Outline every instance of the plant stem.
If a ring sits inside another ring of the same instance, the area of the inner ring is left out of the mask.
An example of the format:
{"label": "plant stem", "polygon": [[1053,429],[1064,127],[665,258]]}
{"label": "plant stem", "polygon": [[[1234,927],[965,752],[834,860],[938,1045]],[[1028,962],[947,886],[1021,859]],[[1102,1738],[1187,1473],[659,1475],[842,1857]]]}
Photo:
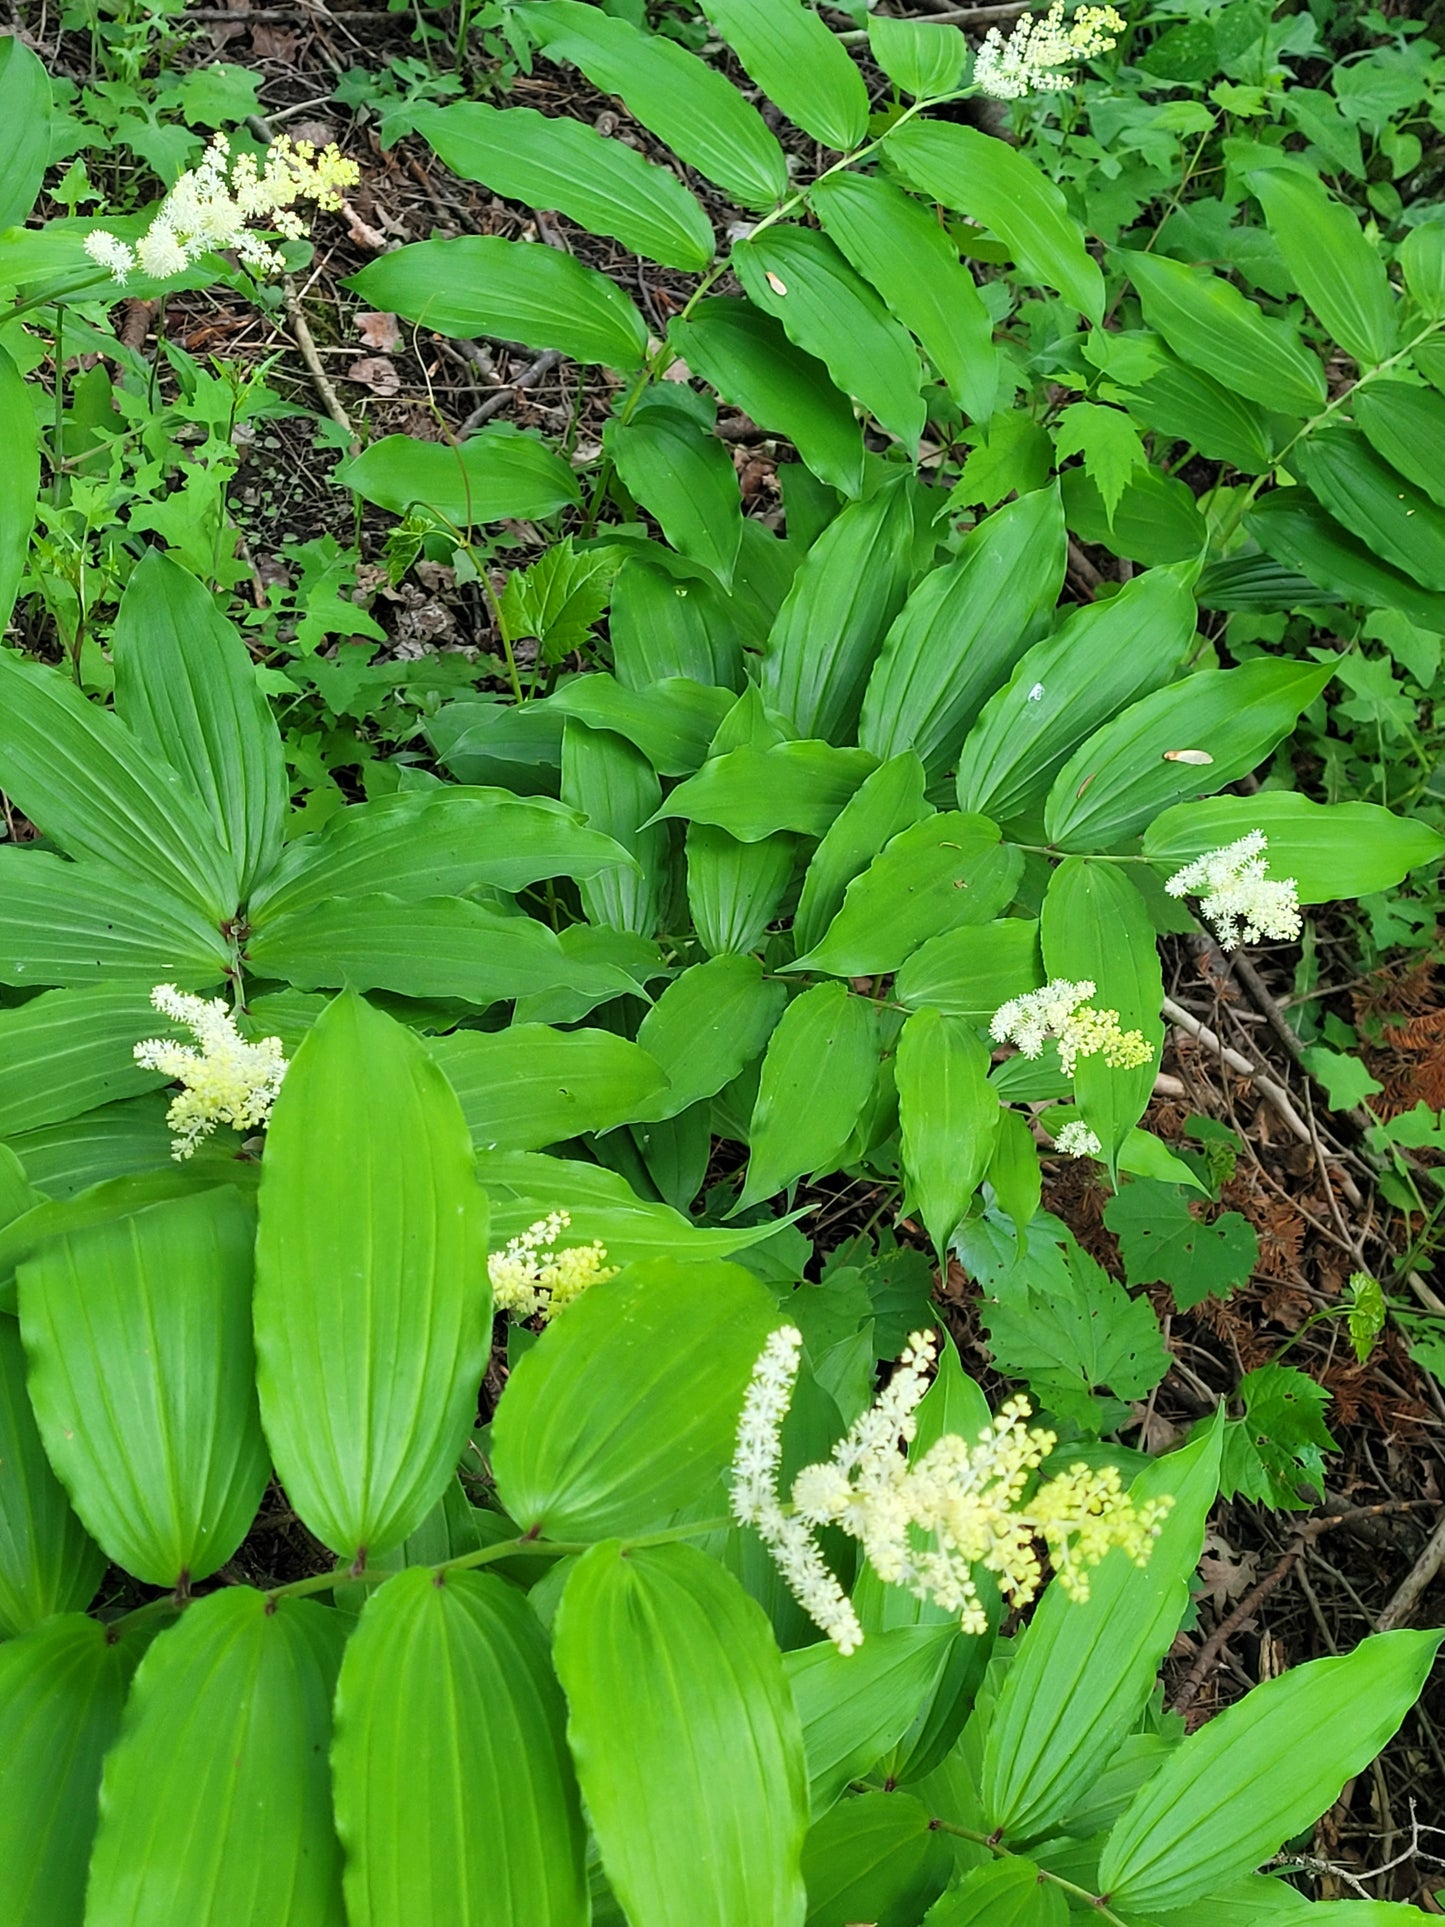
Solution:
{"label": "plant stem", "polygon": [[[1039,1879],[1086,1903],[1102,1921],[1111,1923],[1113,1927],[1127,1927],[1126,1923],[1107,1906],[1107,1897],[1094,1894],[1087,1889],[1041,1866],[1038,1870]],[[929,1821],[933,1830],[964,1839],[984,1847],[1000,1858],[1020,1857],[991,1835],[934,1817]]]}
{"label": "plant stem", "polygon": [[58,506],[62,497],[64,455],[63,320],[65,309],[63,303],[57,303],[55,313],[53,378],[54,404],[51,492],[53,502]]}

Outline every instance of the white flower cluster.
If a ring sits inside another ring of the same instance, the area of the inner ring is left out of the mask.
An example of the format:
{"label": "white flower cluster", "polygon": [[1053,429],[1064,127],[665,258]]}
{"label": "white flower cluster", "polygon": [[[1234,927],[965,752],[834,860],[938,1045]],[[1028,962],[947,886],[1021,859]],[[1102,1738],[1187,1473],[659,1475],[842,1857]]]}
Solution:
{"label": "white flower cluster", "polygon": [[1236,948],[1241,940],[1254,943],[1264,938],[1288,941],[1299,936],[1302,925],[1295,880],[1269,878],[1267,871],[1267,835],[1256,829],[1234,843],[1206,853],[1176,872],[1164,886],[1171,896],[1198,895],[1201,913],[1215,928],[1220,944],[1225,950]]}
{"label": "white flower cluster", "polygon": [[1055,1135],[1055,1146],[1058,1151],[1073,1158],[1099,1155],[1102,1149],[1102,1142],[1096,1133],[1079,1118],[1063,1124]]}
{"label": "white flower cluster", "polygon": [[590,1286],[616,1275],[617,1267],[606,1265],[607,1252],[600,1241],[555,1251],[553,1247],[571,1221],[569,1213],[561,1209],[536,1222],[487,1260],[496,1311],[510,1312],[518,1320],[536,1316],[549,1323]]}
{"label": "white flower cluster", "polygon": [[157,1011],[191,1030],[199,1048],[156,1037],[134,1045],[136,1063],[180,1082],[184,1087],[168,1108],[167,1121],[173,1131],[172,1156],[178,1161],[189,1159],[220,1122],[242,1130],[258,1128],[266,1122],[288,1067],[280,1039],[273,1036],[252,1044],[241,1037],[223,999],[208,1000],[181,992],[167,984],[155,987],[150,1000]]}
{"label": "white flower cluster", "polygon": [[995,1041],[1015,1043],[1024,1057],[1038,1058],[1048,1038],[1057,1040],[1061,1067],[1066,1076],[1072,1076],[1076,1059],[1101,1053],[1110,1068],[1133,1068],[1149,1062],[1154,1053],[1139,1030],[1122,1031],[1117,1011],[1095,1009],[1088,1001],[1096,992],[1095,982],[1055,979],[1040,989],[1009,1000],[997,1010],[989,1028]]}
{"label": "white flower cluster", "polygon": [[822,1557],[812,1530],[833,1523],[857,1539],[878,1577],[958,1614],[962,1630],[982,1634],[989,1625],[973,1573],[980,1566],[995,1574],[1007,1599],[1027,1604],[1043,1581],[1037,1541],[1044,1542],[1060,1583],[1075,1600],[1088,1597],[1089,1571],[1116,1545],[1142,1566],[1171,1503],[1165,1499],[1134,1507],[1114,1467],[1095,1472],[1080,1464],[1041,1487],[1025,1507],[1024,1492],[1057,1441],[1053,1433],[1024,1424],[1031,1411],[1025,1399],[1010,1400],[973,1443],[956,1434],[943,1435],[911,1466],[904,1452],[916,1435],[916,1416],[936,1355],[933,1333],[914,1334],[888,1385],[835,1449],[830,1460],[805,1467],[793,1482],[789,1512],[776,1494],[782,1429],[798,1367],[801,1334],[788,1327],[771,1335],[757,1362],[744,1405],[733,1469],[733,1514],[759,1531],[800,1603],[845,1654],[856,1649],[863,1637],[854,1609]]}
{"label": "white flower cluster", "polygon": [[333,143],[318,154],[312,144],[278,137],[265,152],[260,165],[247,153],[231,161],[228,137],[217,132],[198,167],[180,175],[149,226],[133,248],[102,228],[85,237],[85,251],[122,286],[136,266],[155,279],[175,275],[206,252],[231,249],[256,274],[280,273],[285,261],[249,224],[257,223],[292,239],[300,239],[306,230],[295,203],[310,200],[321,210],[335,212],[341,205],[341,190],[360,179],[357,164],[342,157]]}
{"label": "white flower cluster", "polygon": [[1114,36],[1125,29],[1126,21],[1112,6],[1081,5],[1075,9],[1071,24],[1065,25],[1065,0],[1054,0],[1046,15],[1021,18],[1006,40],[996,26],[988,32],[976,53],[973,80],[979,91],[996,99],[1017,99],[1037,91],[1062,91],[1073,83],[1072,63],[1111,49],[1117,44]]}

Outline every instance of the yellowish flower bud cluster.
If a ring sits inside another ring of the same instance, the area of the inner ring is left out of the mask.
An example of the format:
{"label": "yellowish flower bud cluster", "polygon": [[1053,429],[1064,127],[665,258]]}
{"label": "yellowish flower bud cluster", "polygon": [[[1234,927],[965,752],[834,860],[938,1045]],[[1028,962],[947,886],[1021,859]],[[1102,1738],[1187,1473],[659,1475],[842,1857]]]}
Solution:
{"label": "yellowish flower bud cluster", "polygon": [[563,1209],[537,1221],[487,1261],[496,1311],[507,1311],[520,1320],[539,1315],[545,1324],[555,1318],[590,1286],[616,1275],[617,1267],[606,1265],[607,1252],[601,1242],[553,1250],[558,1238],[570,1224],[570,1214]]}
{"label": "yellowish flower bud cluster", "polygon": [[179,992],[174,985],[159,985],[150,998],[157,1011],[191,1030],[199,1048],[158,1037],[134,1045],[135,1062],[181,1082],[184,1087],[168,1108],[167,1121],[174,1133],[172,1155],[178,1162],[191,1158],[199,1144],[222,1122],[241,1130],[256,1129],[266,1122],[288,1066],[279,1037],[270,1037],[253,1044],[242,1038],[223,999],[208,1000]]}
{"label": "yellowish flower bud cluster", "polygon": [[1175,873],[1164,886],[1171,896],[1199,895],[1201,913],[1214,927],[1222,948],[1235,949],[1241,940],[1254,943],[1266,937],[1286,941],[1298,937],[1302,928],[1296,881],[1270,879],[1267,869],[1267,835],[1258,828],[1232,844],[1207,852]]}
{"label": "yellowish flower bud cluster", "polygon": [[1076,1058],[1101,1054],[1110,1068],[1133,1068],[1150,1062],[1154,1052],[1139,1030],[1122,1031],[1117,1010],[1096,1010],[1087,1001],[1095,994],[1095,982],[1055,979],[1039,990],[1011,999],[997,1010],[991,1024],[991,1034],[998,1042],[1014,1042],[1025,1057],[1037,1058],[1050,1037],[1057,1041],[1061,1068],[1066,1076],[1072,1076]]}
{"label": "yellowish flower bud cluster", "polygon": [[333,143],[318,153],[313,144],[280,137],[266,150],[261,163],[246,153],[231,161],[228,137],[218,132],[197,167],[182,174],[165,198],[151,224],[133,248],[104,229],[94,230],[84,241],[86,252],[122,285],[137,266],[150,277],[163,278],[183,271],[193,260],[211,251],[231,249],[256,274],[280,273],[284,258],[249,226],[254,222],[293,240],[303,238],[306,226],[296,209],[297,202],[312,202],[320,210],[335,212],[341,206],[341,191],[360,180],[358,164],[342,157]]}
{"label": "yellowish flower bud cluster", "polygon": [[1019,99],[1032,92],[1066,90],[1073,82],[1072,63],[1112,49],[1127,23],[1112,6],[1081,5],[1075,9],[1071,23],[1065,24],[1065,0],[1054,0],[1046,15],[1021,18],[1006,40],[997,26],[989,31],[977,51],[973,76],[974,84],[983,93],[997,99]]}
{"label": "yellowish flower bud cluster", "polygon": [[739,1521],[757,1528],[801,1604],[845,1654],[863,1640],[856,1616],[813,1538],[814,1528],[834,1524],[856,1538],[879,1577],[958,1614],[963,1631],[984,1633],[989,1623],[974,1579],[977,1567],[993,1572],[1005,1597],[1018,1606],[1034,1598],[1044,1578],[1037,1545],[1042,1541],[1061,1585],[1072,1599],[1088,1597],[1090,1572],[1114,1546],[1143,1566],[1171,1503],[1167,1498],[1136,1507],[1124,1491],[1117,1470],[1074,1466],[1024,1499],[1034,1474],[1057,1443],[1054,1433],[1025,1425],[1031,1409],[1023,1398],[1009,1401],[972,1443],[956,1433],[942,1436],[912,1465],[904,1451],[916,1434],[916,1415],[936,1354],[932,1333],[915,1334],[888,1385],[835,1449],[830,1460],[804,1467],[793,1483],[789,1513],[775,1491],[783,1426],[797,1369],[801,1335],[786,1327],[772,1335],[757,1363],[744,1405],[733,1472],[733,1509]]}

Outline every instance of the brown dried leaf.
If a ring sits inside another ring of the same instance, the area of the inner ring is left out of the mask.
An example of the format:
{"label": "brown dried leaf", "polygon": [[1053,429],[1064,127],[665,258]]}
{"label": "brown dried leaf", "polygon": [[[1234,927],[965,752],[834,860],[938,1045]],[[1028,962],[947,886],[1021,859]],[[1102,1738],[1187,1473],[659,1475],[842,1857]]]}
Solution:
{"label": "brown dried leaf", "polygon": [[367,387],[375,394],[381,397],[390,397],[400,392],[401,378],[393,363],[384,356],[363,357],[353,363],[347,372],[347,379]]}
{"label": "brown dried leaf", "polygon": [[358,336],[364,345],[384,355],[393,352],[403,340],[402,331],[396,314],[382,311],[361,312],[354,317]]}

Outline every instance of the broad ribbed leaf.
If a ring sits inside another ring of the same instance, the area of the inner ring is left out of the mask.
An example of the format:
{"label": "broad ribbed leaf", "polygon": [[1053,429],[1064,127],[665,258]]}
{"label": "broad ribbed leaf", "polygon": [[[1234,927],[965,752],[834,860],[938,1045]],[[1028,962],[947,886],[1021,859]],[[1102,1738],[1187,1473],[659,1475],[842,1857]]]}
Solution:
{"label": "broad ribbed leaf", "polygon": [[932,812],[925,798],[925,770],[918,756],[910,749],[893,756],[867,778],[833,822],[810,861],[793,921],[794,948],[803,955],[817,944],[843,904],[846,888],[874,859],[890,839]]}
{"label": "broad ribbed leaf", "polygon": [[106,1760],[86,1911],[87,1927],[188,1927],[192,1922],[287,1923],[287,1927],[341,1927],[340,1850],[332,1824],[328,1758],[332,1700],[346,1622],[332,1610],[306,1600],[273,1600],[247,1586],[234,1586],[192,1603],[179,1622],[156,1638],[138,1669],[119,1742]]}
{"label": "broad ribbed leaf", "polygon": [[608,1031],[598,1029],[564,1032],[542,1024],[522,1024],[497,1032],[461,1031],[432,1041],[428,1047],[457,1094],[476,1148],[531,1151],[589,1132],[600,1132],[636,1118],[667,1097],[665,1073],[644,1049]]}
{"label": "broad ribbed leaf", "polygon": [[778,322],[746,300],[719,297],[702,301],[687,320],[675,319],[669,327],[669,341],[689,368],[760,426],[791,440],[806,466],[822,480],[853,499],[862,492],[864,442],[850,402],[834,384],[824,363],[794,345]]}
{"label": "broad ribbed leaf", "polygon": [[[1045,824],[1049,841],[1061,848],[1107,849],[1144,828],[1157,813],[1191,795],[1216,790],[1252,772],[1294,726],[1300,714],[1333,677],[1333,667],[1264,657],[1230,670],[1205,670],[1142,698],[1084,742],[1059,772],[1046,803]],[[1184,749],[1200,751],[1211,760],[1202,765],[1170,753]]]}
{"label": "broad ribbed leaf", "polygon": [[1062,587],[1067,558],[1067,534],[1057,489],[1047,488],[1030,492],[992,512],[965,537],[954,560],[926,574],[889,628],[863,697],[859,742],[884,759],[910,749],[922,757],[930,776],[940,775],[955,759],[961,741],[987,699],[1002,686],[1054,604]]}
{"label": "broad ribbed leaf", "polygon": [[583,962],[570,956],[550,927],[528,917],[499,914],[467,899],[443,895],[410,903],[390,894],[338,898],[268,923],[248,944],[247,956],[251,972],[308,989],[335,988],[347,983],[358,990],[383,989],[418,998],[459,998],[479,1006],[560,987],[594,995],[598,1000],[635,989],[633,981],[613,965]]}
{"label": "broad ribbed leaf", "polygon": [[[7,351],[0,349],[0,437],[8,458],[0,472],[0,623],[8,624],[25,565],[38,497],[40,470],[37,420],[30,389]],[[36,58],[13,34],[0,41],[0,62],[10,55],[10,67],[15,66],[15,51],[32,61]],[[0,113],[0,123],[7,130],[0,140],[13,137],[14,123]],[[0,88],[4,85],[7,70],[0,67]],[[10,177],[0,168],[0,183],[7,183]]]}
{"label": "broad ribbed leaf", "polygon": [[1357,602],[1371,608],[1386,607],[1400,610],[1418,626],[1445,634],[1445,595],[1429,592],[1402,571],[1378,559],[1360,539],[1334,519],[1304,487],[1275,489],[1257,503],[1247,516],[1244,526],[1270,556],[1304,573],[1323,593],[1319,600]]}
{"label": "broad ribbed leaf", "polygon": [[722,955],[691,966],[674,979],[642,1020],[637,1040],[670,1079],[667,1085],[636,1114],[643,1119],[667,1118],[722,1090],[764,1047],[782,1011],[786,993],[781,984],[765,980],[759,962],[753,957]]}
{"label": "broad ribbed leaf", "polygon": [[998,1131],[1000,1108],[998,1096],[988,1081],[991,1054],[970,1019],[944,1016],[934,1009],[921,1009],[907,1018],[897,1040],[896,1067],[904,1171],[908,1190],[938,1253],[945,1254],[952,1234],[989,1167]]}
{"label": "broad ribbed leaf", "polygon": [[864,501],[851,504],[828,525],[804,558],[768,636],[760,682],[764,697],[800,737],[852,742],[865,684],[883,637],[907,597],[915,529],[915,498],[910,476],[902,475]]}
{"label": "broad ribbed leaf", "polygon": [[490,1293],[485,1271],[486,1199],[478,1187],[466,1119],[444,1075],[416,1035],[347,992],[330,1005],[298,1050],[276,1103],[267,1137],[260,1197],[255,1312],[261,1410],[278,1471],[300,1517],[335,1552],[351,1557],[395,1543],[412,1531],[439,1498],[468,1433],[489,1348]]}
{"label": "broad ribbed leaf", "polygon": [[1328,902],[1376,893],[1393,887],[1410,870],[1445,854],[1445,839],[1418,818],[1397,815],[1377,805],[1360,802],[1323,805],[1292,791],[1265,791],[1251,797],[1227,796],[1177,805],[1155,818],[1144,834],[1143,853],[1167,875],[1203,854],[1239,840],[1254,828],[1268,836],[1267,865],[1272,878],[1291,877],[1301,903]]}
{"label": "broad ribbed leaf", "polygon": [[638,689],[624,686],[605,671],[572,677],[549,699],[555,710],[598,729],[612,730],[642,750],[659,775],[688,775],[701,766],[720,722],[737,699],[731,690],[694,683],[683,677],[669,677]]}
{"label": "broad ribbed leaf", "polygon": [[522,1530],[563,1541],[647,1532],[664,1525],[679,1508],[716,1492],[719,1511],[725,1510],[721,1481],[733,1451],[737,1422],[750,1372],[777,1317],[774,1300],[761,1284],[740,1266],[659,1259],[625,1268],[616,1278],[590,1286],[518,1361],[494,1418],[492,1460],[501,1504]]}
{"label": "broad ribbed leaf", "polygon": [[876,768],[876,760],[867,750],[839,748],[818,740],[786,741],[763,749],[746,744],[707,761],[697,774],[672,790],[658,815],[720,825],[742,841],[755,842],[784,829],[820,838],[865,778]]}
{"label": "broad ribbed leaf", "polygon": [[1179,360],[1156,338],[1147,338],[1160,361],[1148,378],[1127,390],[1128,411],[1139,422],[1171,438],[1196,447],[1200,453],[1229,464],[1250,475],[1263,473],[1270,467],[1275,453],[1268,412],[1203,371]]}
{"label": "broad ribbed leaf", "polygon": [[710,222],[693,195],[667,170],[648,161],[621,140],[607,138],[577,119],[545,116],[527,107],[499,109],[478,101],[463,101],[444,107],[424,107],[410,113],[412,124],[454,173],[535,208],[559,211],[594,233],[613,236],[627,249],[665,266],[697,274],[706,269],[714,251]]}
{"label": "broad ribbed leaf", "polygon": [[607,833],[632,855],[633,865],[611,867],[578,884],[585,915],[595,924],[650,938],[661,925],[671,885],[672,832],[650,821],[662,797],[660,781],[649,760],[637,746],[612,730],[594,728],[573,716],[564,723],[561,795],[592,826],[591,834]]}
{"label": "broad ribbed leaf", "polygon": [[555,348],[575,360],[630,371],[642,365],[647,336],[641,314],[609,279],[558,249],[488,236],[469,236],[412,243],[375,259],[345,283],[373,306],[449,336],[493,335],[537,349]]}
{"label": "broad ribbed leaf", "polygon": [[600,91],[619,95],[633,115],[687,163],[746,207],[768,209],[788,192],[789,179],[782,149],[757,110],[721,75],[669,38],[649,33],[582,0],[544,0],[527,8],[526,23],[549,59],[572,61]]}
{"label": "broad ribbed leaf", "polygon": [[273,865],[280,851],[289,790],[280,731],[259,685],[251,656],[234,625],[222,615],[213,597],[195,577],[157,549],[142,558],[122,595],[113,631],[116,712],[151,755],[174,766],[204,802],[218,840],[231,852],[244,898]]}
{"label": "broad ribbed leaf", "polygon": [[231,945],[193,903],[161,886],[92,858],[75,863],[51,854],[7,844],[0,847],[0,981],[14,985],[111,986],[130,979],[149,988],[164,981],[192,991],[218,985],[233,961]]}
{"label": "broad ribbed leaf", "polygon": [[1291,464],[1325,507],[1375,555],[1404,572],[1426,589],[1438,593],[1445,589],[1445,512],[1381,458],[1358,431],[1336,427],[1314,435],[1290,456]]}
{"label": "broad ribbed leaf", "polygon": [[871,1791],[836,1805],[812,1826],[804,1843],[802,1865],[808,1892],[807,1927],[856,1927],[861,1920],[887,1927],[915,1922],[946,1885],[953,1859],[949,1846],[934,1829],[929,1811],[910,1794],[891,1791]]}
{"label": "broad ribbed leaf", "polygon": [[606,1873],[633,1927],[802,1926],[807,1908],[799,1861],[808,1808],[808,1785],[801,1730],[776,1645],[764,1614],[724,1569],[697,1549],[678,1545],[628,1551],[603,1543],[586,1554],[569,1577],[556,1622],[555,1661],[568,1701],[568,1738]]}
{"label": "broad ribbed leaf", "polygon": [[417,507],[429,509],[461,529],[506,518],[544,519],[580,501],[576,478],[566,463],[537,438],[505,424],[491,424],[461,443],[441,443],[398,434],[383,437],[338,467],[335,479],[372,503],[401,515]]}
{"label": "broad ribbed leaf", "polygon": [[918,352],[898,319],[824,234],[786,222],[734,244],[731,258],[735,272],[753,303],[779,320],[794,345],[825,363],[837,385],[871,412],[885,430],[897,437],[911,453],[916,452],[925,417]]}
{"label": "broad ribbed leaf", "polygon": [[745,1185],[736,1210],[769,1197],[804,1174],[826,1172],[844,1148],[873,1089],[878,1072],[879,1040],[875,1007],[837,983],[817,985],[798,996],[786,1009],[768,1044],[749,1132],[751,1152]]}
{"label": "broad ribbed leaf", "polygon": [[952,92],[958,84],[968,53],[968,44],[958,27],[938,22],[873,15],[867,24],[870,52],[880,68],[901,91],[918,98],[932,98]]}
{"label": "broad ribbed leaf", "polygon": [[742,681],[741,609],[707,575],[656,545],[633,544],[614,582],[609,617],[610,640],[617,677],[628,689],[639,690],[657,682],[687,678],[700,685],[740,689]]}
{"label": "broad ribbed leaf", "polygon": [[1313,312],[1352,358],[1364,366],[1374,366],[1392,354],[1398,340],[1395,306],[1382,255],[1348,208],[1331,197],[1316,176],[1291,167],[1259,169],[1247,175],[1248,184],[1260,205],[1292,279]]}
{"label": "broad ribbed leaf", "polygon": [[784,1664],[802,1725],[809,1773],[811,1810],[815,1819],[839,1798],[851,1780],[869,1772],[905,1734],[936,1683],[956,1629],[949,1624],[927,1624],[868,1634],[858,1651],[844,1657],[829,1639],[785,1654]]}
{"label": "broad ribbed leaf", "polygon": [[1388,380],[1370,382],[1351,395],[1351,416],[1377,454],[1438,506],[1445,507],[1445,481],[1434,455],[1445,435],[1445,398],[1428,388]]}
{"label": "broad ribbed leaf", "polygon": [[333,897],[353,897],[382,892],[404,900],[467,893],[484,884],[515,892],[539,880],[565,875],[584,880],[613,867],[630,867],[629,852],[611,838],[588,827],[582,814],[548,797],[517,796],[504,789],[451,787],[393,794],[335,812],[322,831],[291,841],[280,866],[252,903],[249,919],[254,928],[323,904]]}
{"label": "broad ribbed leaf", "polygon": [[612,420],[604,428],[604,445],[626,490],[656,519],[674,549],[711,572],[726,590],[731,587],[743,531],[737,471],[722,443],[703,428],[693,412],[663,397],[637,409],[630,421]]}
{"label": "broad ribbed leaf", "polygon": [[1178,1908],[1252,1870],[1311,1823],[1335,1800],[1345,1782],[1364,1769],[1394,1734],[1421,1691],[1445,1633],[1438,1631],[1393,1631],[1363,1641],[1350,1655],[1312,1661],[1261,1685],[1186,1740],[1146,1784],[1108,1837],[1098,1875],[1113,1904],[1131,1913]]}
{"label": "broad ribbed leaf", "polygon": [[1029,918],[1009,917],[953,930],[930,939],[913,952],[896,974],[893,994],[908,1010],[934,1009],[946,1015],[971,1018],[976,1024],[986,1023],[1002,1003],[1043,984],[1038,923]]}
{"label": "broad ribbed leaf", "polygon": [[413,1927],[420,1922],[466,1921],[469,1927],[585,1927],[591,1916],[584,1874],[585,1831],[564,1733],[565,1709],[539,1618],[519,1591],[491,1575],[412,1569],[385,1583],[369,1600],[347,1650],[337,1694],[335,1770],[337,1827],[347,1848],[346,1893],[349,1927]]}
{"label": "broad ribbed leaf", "polygon": [[1011,251],[1025,279],[1055,289],[1097,326],[1102,322],[1105,296],[1102,272],[1086,248],[1082,230],[1069,213],[1061,190],[1017,149],[974,128],[947,122],[913,119],[895,128],[886,138],[886,153],[915,188],[993,230]]}
{"label": "broad ribbed leaf", "polygon": [[1179,1630],[1217,1485],[1223,1427],[1216,1421],[1181,1451],[1151,1463],[1130,1488],[1137,1500],[1169,1494],[1174,1501],[1144,1568],[1138,1567],[1116,1548],[1092,1574],[1088,1601],[1072,1602],[1057,1585],[1047,1589],[1003,1682],[985,1746],[980,1789],[988,1828],[1002,1828],[1010,1840],[1026,1840],[1044,1833],[1073,1807],[1106,1765],[1148,1701],[1160,1662]]}
{"label": "broad ribbed leaf", "polygon": [[27,1632],[52,1616],[84,1609],[91,1602],[105,1570],[105,1559],[77,1520],[45,1454],[27,1393],[24,1356],[17,1324],[8,1316],[0,1318],[0,1639]]}
{"label": "broad ribbed leaf", "polygon": [[4,1898],[9,1919],[26,1927],[78,1927],[84,1910],[87,1865],[95,1826],[102,1760],[118,1731],[135,1654],[125,1643],[114,1643],[101,1623],[78,1614],[52,1620],[23,1638],[0,1644],[0,1867],[4,1872]]}
{"label": "broad ribbed leaf", "polygon": [[821,143],[838,151],[860,146],[868,131],[869,101],[863,78],[841,43],[803,0],[707,0],[706,11],[715,29],[737,55],[744,70],[787,117]]}
{"label": "broad ribbed leaf", "polygon": [[1021,655],[1007,684],[988,700],[966,738],[958,761],[957,792],[961,809],[983,811],[1003,823],[1043,798],[1053,777],[1077,745],[1123,707],[1170,680],[1193,640],[1196,615],[1188,571],[1161,568],[1136,577],[1115,596],[1068,614],[1055,632]]}
{"label": "broad ribbed leaf", "polygon": [[[50,158],[52,95],[49,75],[42,59],[13,33],[0,42],[0,178],[0,229],[22,224],[30,213]],[[8,604],[4,604],[0,619],[8,620]]]}
{"label": "broad ribbed leaf", "polygon": [[998,364],[993,342],[993,320],[971,276],[942,227],[918,201],[883,178],[845,171],[824,179],[809,196],[823,227],[855,269],[872,285],[919,340],[960,407],[971,419],[987,421],[994,411],[998,389]]}
{"label": "broad ribbed leaf", "polygon": [[156,1204],[125,1217],[75,1230],[49,1241],[18,1269],[21,1327],[30,1364],[31,1398],[47,1452],[86,1528],[115,1562],[150,1584],[171,1586],[208,1577],[229,1559],[252,1523],[270,1468],[257,1413],[250,1319],[253,1212],[234,1189],[221,1188]]}
{"label": "broad ribbed leaf", "polygon": [[1012,1856],[972,1870],[938,1900],[925,1916],[924,1927],[1068,1927],[1070,1914],[1063,1888],[1043,1882],[1034,1862]]}
{"label": "broad ribbed leaf", "polygon": [[239,901],[239,867],[217,837],[201,797],[114,715],[87,700],[62,671],[0,652],[0,783],[15,806],[72,857],[94,856],[175,893],[215,918],[232,915]]}
{"label": "broad ribbed leaf", "polygon": [[769,924],[779,912],[795,867],[796,838],[782,832],[748,845],[715,825],[689,825],[685,840],[688,908],[700,942],[710,956],[751,953],[761,947]]}
{"label": "broad ribbed leaf", "polygon": [[134,1043],[155,1033],[158,1022],[147,993],[98,987],[50,991],[0,1015],[0,1135],[10,1136],[74,1117],[99,1105],[159,1087],[164,1080],[158,1073],[139,1068],[132,1055]]}

